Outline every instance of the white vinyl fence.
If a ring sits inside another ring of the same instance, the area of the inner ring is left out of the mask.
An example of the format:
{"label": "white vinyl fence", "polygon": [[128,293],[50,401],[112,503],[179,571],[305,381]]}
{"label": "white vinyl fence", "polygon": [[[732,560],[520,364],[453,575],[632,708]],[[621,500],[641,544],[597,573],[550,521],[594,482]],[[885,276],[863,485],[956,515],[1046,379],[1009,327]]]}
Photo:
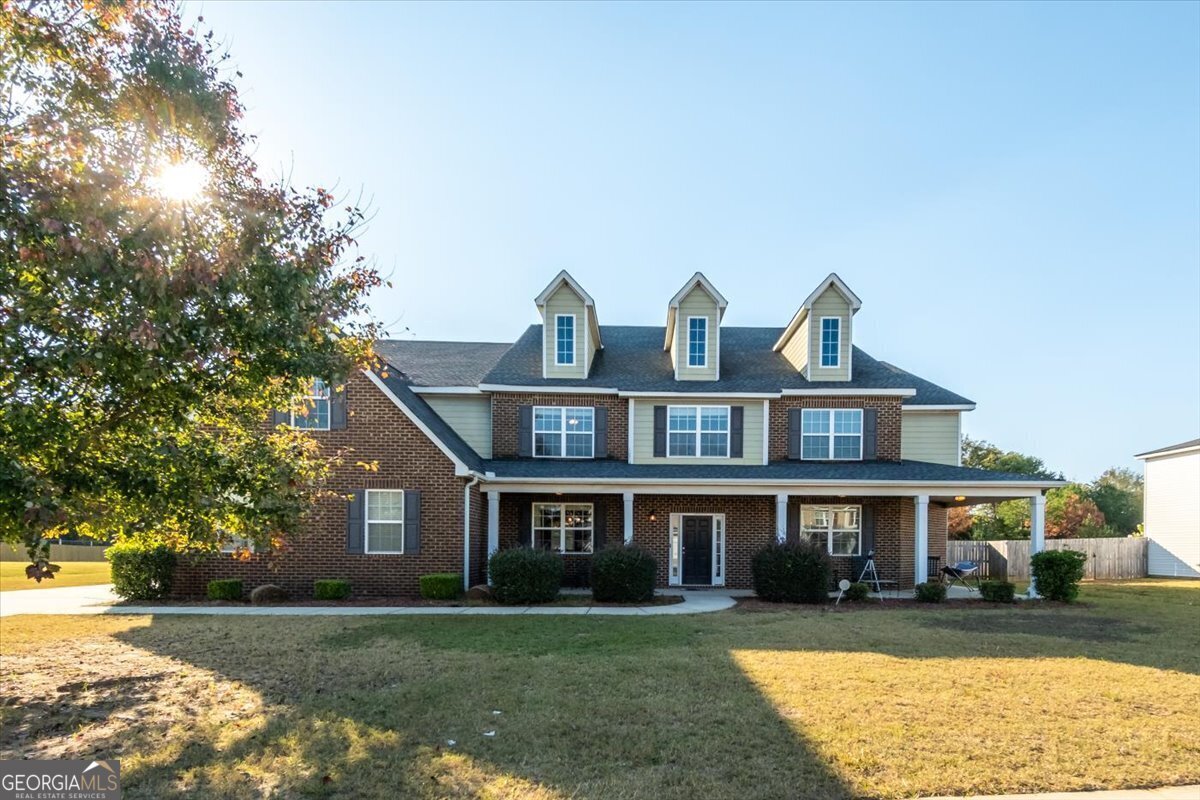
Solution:
{"label": "white vinyl fence", "polygon": [[[1088,557],[1085,567],[1085,579],[1119,579],[1147,577],[1147,540],[1143,538],[1097,538],[1093,539],[1063,539],[1045,540],[1046,550],[1073,550],[1084,553]],[[957,541],[947,541],[947,562],[972,561],[979,563],[984,577],[1021,581],[1030,579],[1029,567],[1030,541],[1024,540]]]}

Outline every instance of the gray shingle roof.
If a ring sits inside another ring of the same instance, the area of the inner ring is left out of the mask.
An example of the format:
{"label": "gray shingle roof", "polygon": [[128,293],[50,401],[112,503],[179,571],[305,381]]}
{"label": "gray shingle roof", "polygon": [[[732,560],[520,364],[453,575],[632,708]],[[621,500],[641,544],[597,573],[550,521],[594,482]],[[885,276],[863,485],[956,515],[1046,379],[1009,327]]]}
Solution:
{"label": "gray shingle roof", "polygon": [[855,346],[853,357],[853,380],[846,382],[807,381],[782,355],[771,350],[783,328],[722,327],[720,331],[720,381],[675,381],[669,353],[663,350],[664,328],[660,326],[602,326],[605,347],[596,354],[591,376],[585,379],[542,379],[542,325],[532,325],[481,380],[487,384],[531,386],[568,385],[620,389],[626,391],[658,391],[702,393],[721,392],[752,392],[775,393],[783,389],[916,389],[916,396],[904,400],[905,405],[948,405],[971,404],[970,400],[873,357]]}
{"label": "gray shingle roof", "polygon": [[388,378],[379,377],[387,387],[444,445],[472,470],[480,471],[483,462],[479,455],[427,403],[412,391],[407,381],[394,370],[387,370]]}
{"label": "gray shingle roof", "polygon": [[392,340],[382,339],[374,342],[376,353],[404,376],[412,386],[477,386],[512,344],[502,343]]}
{"label": "gray shingle roof", "polygon": [[1188,441],[1137,454],[1135,458],[1142,458],[1167,452],[1200,446],[1200,439],[1194,439]]}

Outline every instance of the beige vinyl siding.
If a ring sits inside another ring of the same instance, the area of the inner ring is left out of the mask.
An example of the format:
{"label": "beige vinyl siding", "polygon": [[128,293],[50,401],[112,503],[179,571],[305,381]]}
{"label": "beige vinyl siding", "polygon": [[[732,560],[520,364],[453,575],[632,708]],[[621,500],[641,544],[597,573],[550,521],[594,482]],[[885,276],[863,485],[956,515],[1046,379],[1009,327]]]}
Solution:
{"label": "beige vinyl siding", "polygon": [[[809,381],[850,381],[851,323],[851,316],[848,302],[836,288],[829,286],[814,302],[809,314],[810,345],[809,350]],[[835,368],[821,367],[821,321],[822,317],[836,317],[840,319],[840,343],[839,366]]]}
{"label": "beige vinyl siding", "polygon": [[[633,413],[633,444],[632,463],[647,464],[684,464],[701,465],[718,464],[761,465],[763,458],[763,403],[759,400],[693,400],[674,398],[635,398]],[[739,405],[743,407],[743,458],[734,458],[664,457],[654,457],[654,407],[659,405],[666,406],[679,405],[734,406]]]}
{"label": "beige vinyl siding", "polygon": [[1148,459],[1145,464],[1145,529],[1148,540],[1148,572],[1152,575],[1200,578],[1200,490],[1200,451],[1171,456]]}
{"label": "beige vinyl siding", "polygon": [[492,447],[491,403],[488,395],[434,395],[426,394],[421,396],[429,406],[483,458],[491,458]]}
{"label": "beige vinyl siding", "polygon": [[599,338],[598,334],[591,322],[591,315],[587,315],[584,321],[579,322],[580,326],[586,324],[588,333],[586,337],[586,358],[584,375],[586,376],[590,374],[591,367],[598,349],[597,342]]}
{"label": "beige vinyl siding", "polygon": [[903,411],[901,418],[901,459],[953,465],[959,465],[961,412],[921,412]]}
{"label": "beige vinyl siding", "polygon": [[806,316],[804,320],[796,329],[781,351],[783,355],[797,370],[802,372],[808,364],[809,350],[809,330],[811,317]]}
{"label": "beige vinyl siding", "polygon": [[[543,329],[545,376],[551,378],[585,378],[588,359],[584,338],[590,337],[590,333],[585,333],[587,325],[586,308],[583,300],[564,282],[546,302],[544,312],[544,322]],[[562,314],[575,315],[575,365],[565,366],[556,364],[556,318]]]}
{"label": "beige vinyl siding", "polygon": [[[718,375],[718,360],[719,356],[718,337],[719,316],[717,302],[701,286],[697,286],[680,301],[676,316],[674,343],[674,355],[676,366],[676,374],[679,380],[716,380]],[[707,329],[707,355],[705,367],[688,367],[688,330],[690,317],[704,317],[708,318]]]}

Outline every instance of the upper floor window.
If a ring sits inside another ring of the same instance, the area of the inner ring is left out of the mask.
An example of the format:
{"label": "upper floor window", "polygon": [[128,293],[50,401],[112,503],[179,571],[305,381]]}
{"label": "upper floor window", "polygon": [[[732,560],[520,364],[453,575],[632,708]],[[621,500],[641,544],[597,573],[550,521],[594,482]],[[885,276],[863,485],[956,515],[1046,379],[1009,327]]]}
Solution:
{"label": "upper floor window", "polygon": [[304,404],[304,408],[301,412],[291,411],[290,424],[296,428],[315,430],[330,430],[330,386],[324,381],[315,377],[308,387],[307,394],[298,399]]}
{"label": "upper floor window", "polygon": [[594,453],[594,409],[590,407],[577,408],[563,407],[534,407],[533,412],[533,455],[537,457],[592,458]]}
{"label": "upper floor window", "polygon": [[403,490],[366,490],[365,553],[403,554],[404,549],[404,502],[405,494]]}
{"label": "upper floor window", "polygon": [[861,556],[862,535],[861,506],[812,506],[804,505],[801,510],[801,534],[820,546],[824,546],[832,556]]}
{"label": "upper floor window", "polygon": [[862,429],[863,411],[859,409],[803,409],[802,415],[801,459],[824,460],[862,460]]}
{"label": "upper floor window", "polygon": [[823,317],[821,321],[821,355],[820,366],[825,367],[838,367],[840,363],[840,317]]}
{"label": "upper floor window", "polygon": [[707,362],[707,317],[688,317],[688,367],[705,367]]}
{"label": "upper floor window", "polygon": [[730,408],[726,406],[669,406],[667,416],[668,420],[667,437],[667,455],[671,457],[717,457],[724,458],[729,456],[729,430]]}
{"label": "upper floor window", "polygon": [[532,515],[532,544],[534,548],[545,549],[562,553],[592,553],[594,543],[594,510],[592,504],[566,504],[534,503]]}
{"label": "upper floor window", "polygon": [[575,315],[556,315],[556,365],[575,365]]}

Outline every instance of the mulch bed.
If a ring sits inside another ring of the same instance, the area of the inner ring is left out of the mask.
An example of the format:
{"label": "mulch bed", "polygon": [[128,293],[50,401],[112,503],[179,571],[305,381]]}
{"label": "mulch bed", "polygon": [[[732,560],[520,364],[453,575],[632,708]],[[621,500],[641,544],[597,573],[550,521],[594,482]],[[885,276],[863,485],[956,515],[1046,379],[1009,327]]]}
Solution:
{"label": "mulch bed", "polygon": [[[389,597],[377,598],[363,597],[337,601],[303,599],[291,600],[281,603],[265,604],[261,607],[501,607],[500,603],[493,600],[465,600],[461,599],[450,601]],[[637,607],[671,605],[683,602],[684,597],[672,595],[655,596],[651,601],[636,603],[601,603],[592,601],[589,597],[581,595],[569,595],[536,607]],[[217,601],[200,598],[172,599],[152,601],[124,601],[114,604],[114,607],[170,606],[175,607],[254,607],[249,602]]]}
{"label": "mulch bed", "polygon": [[[948,599],[940,603],[924,603],[911,599],[889,599],[881,603],[874,599],[861,602],[844,601],[836,606],[831,602],[820,605],[781,603],[773,603],[752,597],[738,599],[735,611],[751,613],[763,613],[804,610],[831,613],[850,613],[864,611],[920,610],[929,611],[976,609],[998,609],[1027,608],[1034,609],[1066,605],[1043,600],[1024,600],[1013,603],[997,603],[974,599]],[[1086,607],[1081,603],[1072,603],[1072,608]]]}

